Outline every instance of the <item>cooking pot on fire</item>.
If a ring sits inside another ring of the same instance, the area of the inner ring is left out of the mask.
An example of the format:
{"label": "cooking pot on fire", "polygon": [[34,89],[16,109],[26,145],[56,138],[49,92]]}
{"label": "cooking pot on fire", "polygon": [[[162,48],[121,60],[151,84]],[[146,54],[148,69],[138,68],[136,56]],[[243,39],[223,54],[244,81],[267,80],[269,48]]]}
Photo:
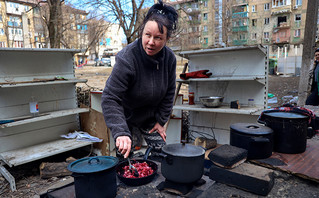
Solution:
{"label": "cooking pot on fire", "polygon": [[77,198],[88,198],[86,197],[95,198],[101,198],[99,197],[111,198],[115,197],[117,192],[117,188],[116,175],[115,168],[118,163],[118,159],[114,157],[108,156],[97,156],[95,157],[89,157],[80,159],[75,161],[71,163],[67,167],[69,171],[73,172],[72,175],[74,178],[75,193]]}
{"label": "cooking pot on fire", "polygon": [[271,128],[264,126],[252,123],[235,123],[230,125],[230,145],[245,149],[248,151],[247,156],[248,159],[262,159],[270,157],[272,154],[274,141],[273,138],[273,131]]}
{"label": "cooking pot on fire", "polygon": [[163,176],[168,180],[173,182],[182,183],[192,183],[198,181],[203,176],[204,170],[204,160],[205,150],[201,147],[193,145],[187,144],[183,143],[169,144],[163,146],[161,155],[163,158],[161,164],[161,171]]}

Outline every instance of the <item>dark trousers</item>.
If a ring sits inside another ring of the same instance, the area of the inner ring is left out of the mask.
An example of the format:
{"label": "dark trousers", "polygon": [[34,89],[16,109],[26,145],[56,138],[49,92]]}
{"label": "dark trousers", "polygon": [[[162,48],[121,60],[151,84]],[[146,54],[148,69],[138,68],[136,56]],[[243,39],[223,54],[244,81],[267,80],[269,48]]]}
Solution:
{"label": "dark trousers", "polygon": [[310,105],[317,106],[319,105],[319,99],[318,90],[316,87],[316,89],[312,91],[310,95],[308,97],[306,101],[306,105]]}

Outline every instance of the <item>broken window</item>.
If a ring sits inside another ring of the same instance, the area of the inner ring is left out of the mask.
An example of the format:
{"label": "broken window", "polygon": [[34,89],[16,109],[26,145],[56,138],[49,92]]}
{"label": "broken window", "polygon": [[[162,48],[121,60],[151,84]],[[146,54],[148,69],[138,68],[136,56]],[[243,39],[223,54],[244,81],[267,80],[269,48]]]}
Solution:
{"label": "broken window", "polygon": [[296,14],[295,17],[295,21],[301,21],[301,14]]}
{"label": "broken window", "polygon": [[287,16],[280,16],[276,19],[278,19],[277,22],[278,20],[277,26],[279,27],[281,23],[286,23],[287,21]]}
{"label": "broken window", "polygon": [[255,26],[253,27],[257,26],[257,19],[252,19],[252,26]]}

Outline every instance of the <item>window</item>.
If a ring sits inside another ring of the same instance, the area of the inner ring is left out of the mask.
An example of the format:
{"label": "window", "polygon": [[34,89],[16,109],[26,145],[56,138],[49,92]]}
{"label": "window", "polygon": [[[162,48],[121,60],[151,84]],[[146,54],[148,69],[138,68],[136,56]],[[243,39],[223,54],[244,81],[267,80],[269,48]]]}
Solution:
{"label": "window", "polygon": [[[272,2],[272,6],[275,7],[283,6],[287,5],[287,0],[273,0]],[[291,5],[290,2],[289,0],[289,5]]]}
{"label": "window", "polygon": [[29,7],[28,6],[24,6],[24,10],[25,12],[29,11]]}
{"label": "window", "polygon": [[257,19],[252,19],[252,26],[255,27],[257,26]]}
{"label": "window", "polygon": [[2,27],[0,30],[0,35],[4,35],[4,29]]}
{"label": "window", "polygon": [[252,33],[251,38],[252,40],[256,40],[257,38],[257,33]]}
{"label": "window", "polygon": [[264,38],[269,38],[269,32],[264,32]]}
{"label": "window", "polygon": [[252,12],[256,12],[257,10],[257,6],[256,5],[252,5]]}
{"label": "window", "polygon": [[296,29],[298,30],[295,30],[294,35],[294,37],[300,37],[300,29]]}
{"label": "window", "polygon": [[206,26],[207,25],[203,26],[203,31],[206,32],[208,31],[208,27]]}
{"label": "window", "polygon": [[31,10],[33,10],[33,14],[39,14],[40,10],[39,12],[39,7],[35,7]]}
{"label": "window", "polygon": [[296,0],[296,5],[302,5],[302,0]]}
{"label": "window", "polygon": [[264,20],[264,24],[267,25],[269,24],[270,19],[269,18],[265,18]]}
{"label": "window", "polygon": [[208,44],[208,38],[204,38],[204,44]]}
{"label": "window", "polygon": [[205,13],[203,15],[203,20],[207,20],[208,19],[208,15],[209,14]]}
{"label": "window", "polygon": [[6,47],[5,42],[0,42],[0,47]]}
{"label": "window", "polygon": [[206,1],[203,2],[204,6],[204,7],[208,7],[208,2]]}
{"label": "window", "polygon": [[301,21],[301,14],[296,14],[295,17],[295,21]]}
{"label": "window", "polygon": [[2,15],[0,15],[0,22],[2,22]]}
{"label": "window", "polygon": [[265,4],[264,5],[264,10],[269,10],[270,9],[270,5],[271,4],[267,3]]}

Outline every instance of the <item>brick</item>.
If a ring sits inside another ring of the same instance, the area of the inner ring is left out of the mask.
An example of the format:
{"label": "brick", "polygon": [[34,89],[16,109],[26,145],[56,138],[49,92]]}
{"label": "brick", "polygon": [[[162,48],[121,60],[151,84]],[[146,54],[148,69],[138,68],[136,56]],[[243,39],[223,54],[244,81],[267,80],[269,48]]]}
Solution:
{"label": "brick", "polygon": [[230,145],[225,144],[217,148],[209,153],[208,157],[214,164],[224,168],[233,168],[239,165],[244,162],[247,158],[247,153],[248,153],[246,149],[241,148]]}
{"label": "brick", "polygon": [[228,169],[222,168],[212,164],[210,171],[209,178],[217,182],[232,186],[260,195],[266,196],[271,190],[274,184],[274,172],[266,168],[246,163],[244,163],[233,169]]}

